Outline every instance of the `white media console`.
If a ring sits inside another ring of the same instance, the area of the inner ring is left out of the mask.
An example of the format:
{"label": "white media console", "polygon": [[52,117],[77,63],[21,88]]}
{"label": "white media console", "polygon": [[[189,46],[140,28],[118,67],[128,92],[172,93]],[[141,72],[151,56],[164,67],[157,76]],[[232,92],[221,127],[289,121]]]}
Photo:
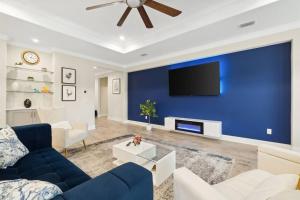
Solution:
{"label": "white media console", "polygon": [[179,132],[181,133],[190,134],[198,136],[202,136],[212,138],[217,138],[215,139],[221,138],[222,134],[222,122],[220,121],[215,121],[196,119],[183,118],[173,117],[166,117],[165,120],[165,128],[169,131]]}

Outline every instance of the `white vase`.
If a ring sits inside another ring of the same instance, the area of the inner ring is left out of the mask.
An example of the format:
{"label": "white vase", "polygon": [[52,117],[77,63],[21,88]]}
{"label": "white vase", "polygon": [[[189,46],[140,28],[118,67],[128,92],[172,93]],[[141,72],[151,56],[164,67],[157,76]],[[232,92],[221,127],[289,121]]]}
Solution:
{"label": "white vase", "polygon": [[152,129],[152,125],[151,124],[147,124],[146,126],[146,130],[149,131],[153,130]]}

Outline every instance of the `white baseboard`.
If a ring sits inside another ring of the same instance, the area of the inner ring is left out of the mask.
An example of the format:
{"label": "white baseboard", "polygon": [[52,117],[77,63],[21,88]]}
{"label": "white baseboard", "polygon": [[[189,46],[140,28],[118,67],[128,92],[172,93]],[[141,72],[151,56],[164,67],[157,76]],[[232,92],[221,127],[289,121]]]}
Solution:
{"label": "white baseboard", "polygon": [[120,118],[107,117],[108,120],[117,121],[115,122],[120,122],[124,123],[124,120]]}
{"label": "white baseboard", "polygon": [[282,147],[285,148],[289,148],[289,150],[292,146],[291,145],[279,143],[266,141],[253,139],[248,138],[244,138],[235,136],[226,135],[222,135],[222,136],[221,140],[233,142],[245,144],[259,146],[257,145],[266,144],[276,146]]}
{"label": "white baseboard", "polygon": [[[279,143],[272,142],[259,140],[252,139],[239,137],[235,136],[226,135],[222,135],[222,137],[218,139],[220,139],[220,140],[233,142],[257,146],[261,144],[267,144],[291,149],[291,148],[295,149],[298,147],[293,147],[290,145]],[[148,124],[144,122],[143,122],[128,120],[124,121],[123,122],[123,123],[136,125],[141,126],[145,126]],[[156,128],[162,130],[167,130],[165,127],[165,126],[160,125],[152,124],[153,128]]]}
{"label": "white baseboard", "polygon": [[95,130],[96,128],[95,124],[93,125],[89,125],[88,128],[89,132],[91,130]]}

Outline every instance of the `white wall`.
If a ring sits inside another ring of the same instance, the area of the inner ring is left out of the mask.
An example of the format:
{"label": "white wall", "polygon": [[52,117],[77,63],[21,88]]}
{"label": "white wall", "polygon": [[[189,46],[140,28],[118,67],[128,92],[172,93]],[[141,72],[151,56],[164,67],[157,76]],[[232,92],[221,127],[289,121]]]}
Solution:
{"label": "white wall", "polygon": [[106,77],[99,79],[99,96],[100,96],[99,100],[100,108],[99,110],[100,116],[107,116],[108,114],[108,78]]}
{"label": "white wall", "polygon": [[7,56],[6,54],[7,50],[7,46],[5,41],[1,41],[0,39],[0,128],[5,126],[6,124],[6,62]]}
{"label": "white wall", "polygon": [[292,108],[292,144],[295,148],[300,149],[300,31],[298,31],[297,35],[293,38],[292,57]]}
{"label": "white wall", "polygon": [[[55,86],[54,93],[55,99],[54,103],[55,107],[64,107],[66,116],[69,121],[77,121],[84,122],[88,123],[90,129],[95,128],[95,120],[94,115],[95,107],[94,103],[95,93],[95,83],[93,66],[97,66],[97,63],[87,60],[59,53],[53,53],[53,63],[55,67]],[[77,73],[76,82],[76,97],[77,95],[76,101],[72,102],[63,102],[61,99],[62,86],[61,81],[61,67],[65,67],[72,68],[76,69],[76,75]],[[88,93],[84,93],[85,90]]]}
{"label": "white wall", "polygon": [[[118,71],[110,73],[104,74],[96,77],[98,78],[102,78],[107,77],[108,79],[108,88],[107,86],[108,92],[108,108],[107,115],[108,119],[118,121],[126,121],[127,119],[127,72],[116,72]],[[112,94],[112,81],[113,79],[117,79],[120,78],[121,82],[121,94]]]}
{"label": "white wall", "polygon": [[97,77],[95,80],[95,95],[94,100],[95,110],[99,111],[98,112],[98,116],[99,115],[100,105],[100,92],[99,94],[100,86],[100,81]]}

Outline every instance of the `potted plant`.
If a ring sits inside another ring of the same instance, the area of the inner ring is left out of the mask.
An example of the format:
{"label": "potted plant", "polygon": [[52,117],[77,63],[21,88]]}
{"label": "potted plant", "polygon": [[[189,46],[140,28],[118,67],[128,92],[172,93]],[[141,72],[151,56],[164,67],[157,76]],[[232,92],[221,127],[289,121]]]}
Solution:
{"label": "potted plant", "polygon": [[148,99],[144,102],[146,103],[140,104],[140,109],[141,113],[140,114],[141,116],[145,116],[145,119],[149,120],[148,121],[148,125],[146,127],[147,131],[151,131],[152,129],[151,122],[151,118],[153,118],[158,117],[156,113],[156,107],[155,109],[156,102],[154,101],[152,101]]}

